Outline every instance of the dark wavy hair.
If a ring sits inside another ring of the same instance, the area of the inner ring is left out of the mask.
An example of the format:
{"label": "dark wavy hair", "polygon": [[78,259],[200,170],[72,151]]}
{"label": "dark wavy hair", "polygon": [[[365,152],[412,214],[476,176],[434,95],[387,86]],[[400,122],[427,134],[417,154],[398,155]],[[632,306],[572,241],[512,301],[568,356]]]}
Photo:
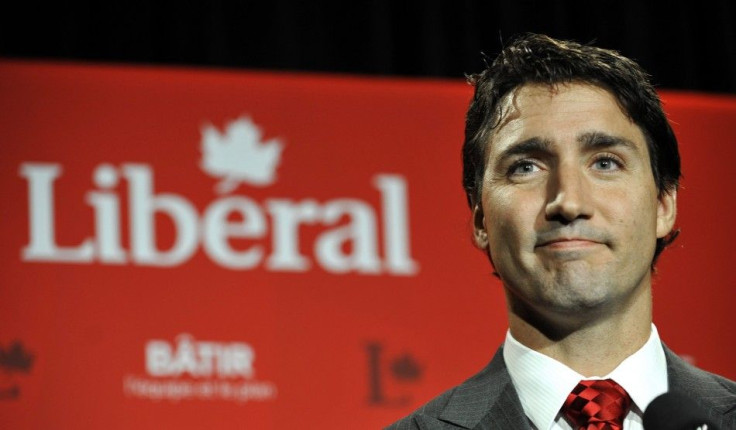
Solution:
{"label": "dark wavy hair", "polygon": [[[677,190],[681,173],[680,159],[677,140],[662,108],[660,100],[646,72],[635,62],[614,51],[537,34],[524,34],[512,40],[482,72],[468,76],[468,82],[476,88],[466,116],[465,137],[462,151],[463,157],[463,184],[471,210],[479,202],[486,157],[486,148],[492,134],[502,117],[501,102],[506,95],[524,84],[545,84],[550,86],[576,82],[595,85],[610,91],[629,118],[641,128],[647,143],[651,166],[659,195]],[[652,268],[661,252],[679,235],[679,230],[675,230],[663,238],[657,239],[655,253],[652,260]]]}

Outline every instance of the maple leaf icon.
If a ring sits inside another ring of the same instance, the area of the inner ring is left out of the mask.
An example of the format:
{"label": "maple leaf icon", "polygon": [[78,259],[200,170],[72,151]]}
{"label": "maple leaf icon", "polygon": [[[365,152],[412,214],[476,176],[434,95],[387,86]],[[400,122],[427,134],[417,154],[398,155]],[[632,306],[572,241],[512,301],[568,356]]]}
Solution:
{"label": "maple leaf icon", "polygon": [[396,379],[402,381],[413,381],[419,379],[422,373],[422,370],[418,362],[408,354],[405,354],[393,360],[391,364],[391,371]]}
{"label": "maple leaf icon", "polygon": [[221,194],[229,193],[236,189],[241,182],[259,186],[271,185],[275,180],[275,170],[280,160],[283,143],[275,138],[265,141],[261,141],[263,131],[249,117],[243,116],[229,123],[223,134],[212,124],[204,124],[201,131],[202,135],[201,148],[203,155],[201,167],[208,175],[223,178],[220,182],[215,185],[215,190]]}
{"label": "maple leaf icon", "polygon": [[27,351],[19,341],[15,341],[6,349],[0,347],[0,367],[7,372],[18,372],[29,373],[34,360],[34,355]]}

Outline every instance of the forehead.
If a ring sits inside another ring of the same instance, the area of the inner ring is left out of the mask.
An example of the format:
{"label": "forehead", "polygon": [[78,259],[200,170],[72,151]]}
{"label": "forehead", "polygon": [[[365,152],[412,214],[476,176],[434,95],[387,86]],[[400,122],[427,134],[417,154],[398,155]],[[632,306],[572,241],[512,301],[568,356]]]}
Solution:
{"label": "forehead", "polygon": [[490,147],[487,154],[491,157],[517,142],[533,138],[541,139],[559,145],[578,141],[582,134],[601,133],[626,139],[634,143],[644,155],[648,155],[644,136],[640,128],[629,118],[611,92],[601,87],[583,83],[550,85],[542,84],[527,84],[519,87],[505,96],[500,105],[500,120],[489,141]]}

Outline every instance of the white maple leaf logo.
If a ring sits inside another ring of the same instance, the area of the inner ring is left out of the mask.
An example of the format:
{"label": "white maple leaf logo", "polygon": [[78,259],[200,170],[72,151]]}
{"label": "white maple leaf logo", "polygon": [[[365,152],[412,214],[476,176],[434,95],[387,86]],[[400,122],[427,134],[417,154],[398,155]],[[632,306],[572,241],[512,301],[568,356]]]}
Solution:
{"label": "white maple leaf logo", "polygon": [[275,180],[275,170],[280,160],[283,143],[275,138],[261,142],[262,133],[260,128],[248,117],[244,116],[229,123],[224,133],[220,133],[218,129],[211,124],[204,125],[201,131],[202,135],[201,148],[203,156],[200,167],[209,175],[222,178],[220,182],[215,185],[215,190],[222,194],[231,192],[237,188],[241,182],[259,186],[271,185]]}

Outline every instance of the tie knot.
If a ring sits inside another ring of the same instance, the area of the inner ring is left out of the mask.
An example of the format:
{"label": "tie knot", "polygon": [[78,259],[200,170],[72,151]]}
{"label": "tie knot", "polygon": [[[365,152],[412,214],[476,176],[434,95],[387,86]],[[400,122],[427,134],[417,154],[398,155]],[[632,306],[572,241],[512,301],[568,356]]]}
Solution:
{"label": "tie knot", "polygon": [[568,396],[562,410],[564,415],[570,422],[575,430],[623,430],[623,421],[631,406],[631,400],[627,392],[618,384],[609,378],[605,380],[584,380],[579,383]]}

